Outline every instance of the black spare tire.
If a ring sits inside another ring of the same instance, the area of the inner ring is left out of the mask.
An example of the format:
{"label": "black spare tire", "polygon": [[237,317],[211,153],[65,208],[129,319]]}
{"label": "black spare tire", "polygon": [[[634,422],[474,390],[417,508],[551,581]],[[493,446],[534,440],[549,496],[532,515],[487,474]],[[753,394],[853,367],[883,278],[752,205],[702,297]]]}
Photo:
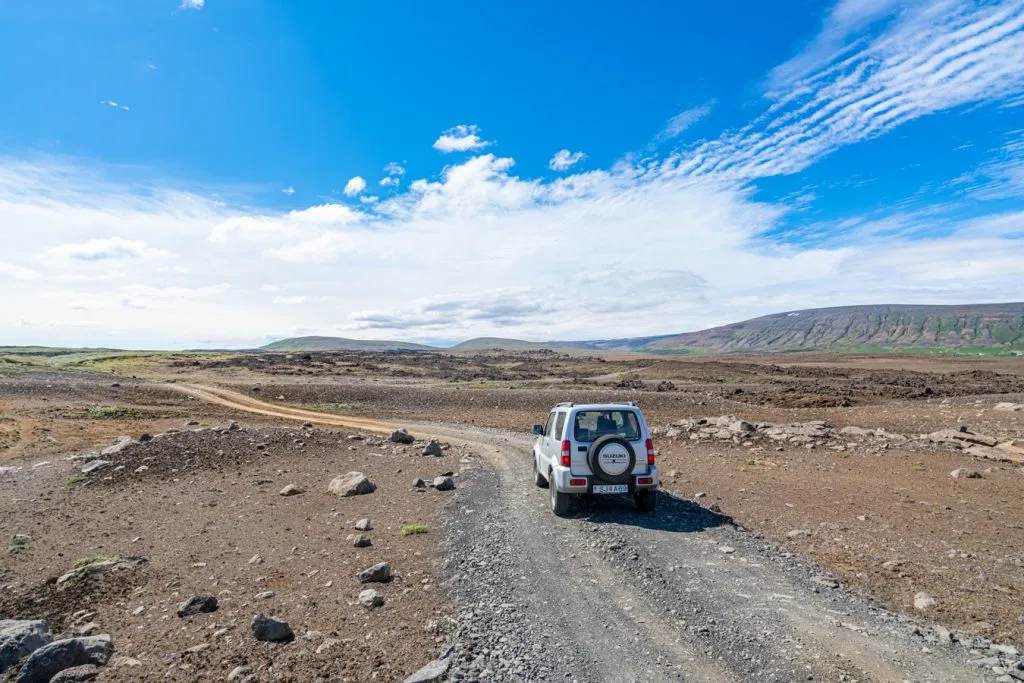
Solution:
{"label": "black spare tire", "polygon": [[609,483],[629,483],[632,478],[632,473],[636,464],[636,456],[632,445],[625,439],[616,435],[604,435],[595,440],[592,444],[588,454],[588,462],[593,473],[602,480]]}

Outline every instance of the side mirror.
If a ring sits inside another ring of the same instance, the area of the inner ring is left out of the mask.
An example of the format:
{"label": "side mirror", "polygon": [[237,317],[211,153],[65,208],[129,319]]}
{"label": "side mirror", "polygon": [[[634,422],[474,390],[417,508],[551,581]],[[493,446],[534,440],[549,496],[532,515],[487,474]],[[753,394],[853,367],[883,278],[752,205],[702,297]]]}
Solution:
{"label": "side mirror", "polygon": [[532,430],[532,434],[539,436],[544,436],[544,425],[533,425]]}

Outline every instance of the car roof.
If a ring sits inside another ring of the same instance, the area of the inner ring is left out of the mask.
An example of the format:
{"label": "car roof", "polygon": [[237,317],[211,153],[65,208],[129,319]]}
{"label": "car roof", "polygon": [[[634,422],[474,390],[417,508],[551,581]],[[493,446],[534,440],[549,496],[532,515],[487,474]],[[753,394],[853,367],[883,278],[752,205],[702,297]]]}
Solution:
{"label": "car roof", "polygon": [[553,410],[564,408],[571,411],[592,410],[633,410],[639,412],[639,408],[634,403],[621,403],[580,404],[557,404]]}

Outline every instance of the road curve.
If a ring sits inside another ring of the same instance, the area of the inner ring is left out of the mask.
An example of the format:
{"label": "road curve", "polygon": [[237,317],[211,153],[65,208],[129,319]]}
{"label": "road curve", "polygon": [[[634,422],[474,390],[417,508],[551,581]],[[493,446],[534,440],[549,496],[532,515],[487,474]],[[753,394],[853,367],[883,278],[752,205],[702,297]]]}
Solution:
{"label": "road curve", "polygon": [[[533,486],[529,463],[529,436],[447,424],[420,424],[416,431],[468,445],[485,457],[488,466],[465,470],[446,525],[447,587],[459,610],[451,629],[457,642],[454,665],[468,680],[663,681],[984,681],[978,670],[967,667],[963,650],[921,640],[928,626],[877,607],[840,585],[811,563],[689,501],[661,491],[657,515],[641,515],[623,498],[586,502],[567,518],[556,518],[547,508],[547,492]],[[386,434],[397,426],[390,421],[330,414],[261,401],[228,389],[195,384],[167,384],[168,388],[223,407],[273,417]]]}

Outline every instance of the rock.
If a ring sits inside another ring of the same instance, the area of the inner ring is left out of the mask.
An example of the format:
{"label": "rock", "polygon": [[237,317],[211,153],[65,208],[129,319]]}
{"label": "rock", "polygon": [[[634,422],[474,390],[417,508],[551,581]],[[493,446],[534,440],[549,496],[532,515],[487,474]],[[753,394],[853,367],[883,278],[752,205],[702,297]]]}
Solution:
{"label": "rock", "polygon": [[832,579],[826,577],[820,576],[816,576],[811,579],[811,581],[816,584],[830,589],[835,589],[839,587],[839,583]]}
{"label": "rock", "polygon": [[56,581],[57,586],[63,588],[68,582],[85,578],[94,574],[117,570],[130,569],[139,566],[149,561],[144,557],[138,555],[133,557],[115,558],[102,560],[76,568],[60,576]]}
{"label": "rock", "polygon": [[438,681],[447,673],[451,663],[451,647],[442,656],[425,666],[415,673],[406,678],[404,683],[432,683]]}
{"label": "rock", "polygon": [[989,651],[1010,658],[1016,658],[1021,653],[1016,647],[1009,645],[993,644],[989,646]]}
{"label": "rock", "polygon": [[847,426],[839,430],[840,434],[845,436],[862,437],[872,436],[872,431],[861,427],[853,426]]}
{"label": "rock", "polygon": [[735,552],[735,548],[728,545],[718,546],[718,550],[726,554],[732,554]]}
{"label": "rock", "polygon": [[806,529],[796,529],[792,530],[786,534],[787,538],[795,538],[810,537],[810,530]]}
{"label": "rock", "polygon": [[320,654],[332,648],[341,643],[341,640],[334,638],[326,638],[316,649],[316,654]]}
{"label": "rock", "polygon": [[93,680],[100,674],[100,670],[95,664],[86,664],[65,669],[54,676],[49,683],[85,683]]}
{"label": "rock", "polygon": [[436,440],[430,440],[424,448],[422,452],[424,456],[440,457],[444,455],[443,450],[440,445]]}
{"label": "rock", "polygon": [[969,666],[980,668],[990,668],[1000,666],[1002,661],[997,657],[987,657],[968,661]]}
{"label": "rock", "polygon": [[1020,404],[1009,402],[999,402],[994,407],[995,410],[1004,411],[1019,411],[1024,410],[1024,404]]}
{"label": "rock", "polygon": [[14,474],[18,472],[20,468],[11,466],[2,466],[0,469],[0,475],[10,474]]}
{"label": "rock", "polygon": [[291,642],[294,638],[294,634],[290,626],[287,622],[262,614],[258,614],[253,617],[251,624],[251,628],[256,639],[261,641],[278,642]]}
{"label": "rock", "polygon": [[84,474],[89,474],[109,466],[113,463],[109,461],[98,459],[97,460],[93,460],[86,464],[80,471]]}
{"label": "rock", "polygon": [[229,674],[227,678],[228,681],[233,681],[238,680],[253,672],[252,667],[243,665],[234,668]]}
{"label": "rock", "polygon": [[425,489],[427,485],[426,485],[425,481],[421,478],[417,478],[412,481],[412,486],[417,489]]}
{"label": "rock", "polygon": [[16,683],[49,683],[56,674],[67,669],[90,664],[98,666],[105,666],[113,651],[113,645],[109,635],[100,635],[84,638],[73,638],[53,642],[38,649],[26,660],[16,679]]}
{"label": "rock", "polygon": [[305,490],[299,486],[294,484],[289,484],[282,489],[279,493],[279,495],[284,496],[292,496],[299,495],[305,493]]}
{"label": "rock", "polygon": [[122,435],[117,437],[112,445],[102,450],[101,455],[107,456],[119,453],[129,446],[136,442],[131,437],[126,435]]}
{"label": "rock", "polygon": [[210,613],[218,610],[218,602],[216,597],[212,596],[197,596],[191,597],[187,600],[179,605],[177,615],[182,618],[195,615],[201,613]]}
{"label": "rock", "polygon": [[373,582],[380,583],[391,581],[392,576],[390,563],[385,562],[381,562],[359,573],[358,576],[360,583],[369,583]]}
{"label": "rock", "polygon": [[434,479],[431,485],[434,488],[439,491],[444,491],[453,490],[455,486],[453,478],[450,476],[442,476]]}
{"label": "rock", "polygon": [[389,435],[389,440],[392,442],[402,444],[413,444],[416,439],[403,428],[399,429],[395,430]]}
{"label": "rock", "polygon": [[915,610],[923,611],[927,610],[937,605],[939,601],[932,596],[924,592],[919,592],[914,595],[914,601],[913,599]]}
{"label": "rock", "polygon": [[756,432],[756,427],[752,424],[743,420],[738,420],[729,424],[728,428],[730,432],[741,434],[746,434]]}
{"label": "rock", "polygon": [[273,590],[268,590],[259,593],[254,596],[254,600],[266,600],[274,598],[276,594]]}
{"label": "rock", "polygon": [[43,620],[0,620],[0,676],[9,669],[38,649],[50,643],[52,639],[48,626]]}
{"label": "rock", "polygon": [[368,494],[376,490],[376,486],[362,472],[350,472],[331,481],[328,491],[340,497],[347,497]]}
{"label": "rock", "polygon": [[260,554],[256,554],[248,560],[248,564],[253,565],[257,564],[261,564],[264,562],[264,558]]}
{"label": "rock", "polygon": [[372,542],[370,538],[364,535],[360,534],[355,536],[353,540],[353,546],[359,548],[368,547],[372,546]]}
{"label": "rock", "polygon": [[373,526],[370,520],[366,518],[357,521],[354,527],[356,530],[365,531],[373,530]]}
{"label": "rock", "polygon": [[358,598],[361,605],[368,608],[376,608],[384,605],[384,598],[374,589],[365,589],[359,593]]}
{"label": "rock", "polygon": [[207,650],[211,647],[209,643],[202,643],[188,648],[183,652],[186,654],[198,654]]}
{"label": "rock", "polygon": [[721,509],[719,504],[716,500],[707,507],[707,510],[716,514],[721,513]]}
{"label": "rock", "polygon": [[982,475],[976,471],[965,468],[958,468],[950,473],[951,477],[956,479],[960,478],[977,479],[982,478]]}

